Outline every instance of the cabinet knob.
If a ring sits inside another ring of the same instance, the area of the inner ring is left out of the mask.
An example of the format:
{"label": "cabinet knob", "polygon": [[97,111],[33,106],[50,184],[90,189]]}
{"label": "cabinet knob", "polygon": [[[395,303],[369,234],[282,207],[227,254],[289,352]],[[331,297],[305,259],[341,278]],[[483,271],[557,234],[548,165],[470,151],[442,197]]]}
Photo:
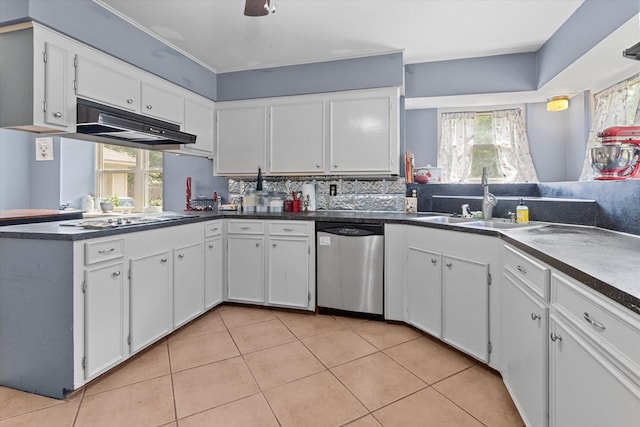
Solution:
{"label": "cabinet knob", "polygon": [[130,98],[126,100],[127,104],[133,104],[134,100],[131,98]]}
{"label": "cabinet knob", "polygon": [[431,259],[432,264],[435,265],[437,264],[437,259]]}
{"label": "cabinet knob", "polygon": [[60,118],[62,117],[62,113],[60,112],[56,112],[52,115],[56,118]]}
{"label": "cabinet knob", "polygon": [[605,325],[590,318],[590,316],[588,312],[584,312],[583,315],[584,319],[591,325],[598,329],[603,331],[606,329]]}
{"label": "cabinet knob", "polygon": [[527,273],[525,268],[521,267],[523,266],[517,265],[517,269],[520,273],[525,274]]}
{"label": "cabinet knob", "polygon": [[319,168],[322,166],[320,164],[316,164],[316,168],[320,169]]}
{"label": "cabinet knob", "polygon": [[163,258],[159,261],[164,264],[165,263],[167,262],[167,258]]}
{"label": "cabinet knob", "polygon": [[178,258],[180,259],[184,258],[184,254],[180,253],[179,255],[178,253]]}
{"label": "cabinet knob", "polygon": [[121,275],[121,272],[120,271],[116,271],[112,273],[112,276],[117,277]]}
{"label": "cabinet knob", "polygon": [[338,165],[336,164],[333,165],[334,168],[338,168]]}
{"label": "cabinet knob", "polygon": [[257,247],[261,246],[260,245],[260,243],[256,242],[255,245]]}
{"label": "cabinet knob", "polygon": [[273,243],[272,246],[274,248],[277,246],[276,243]]}
{"label": "cabinet knob", "polygon": [[151,110],[152,109],[152,105],[148,104],[147,106],[146,104],[146,109]]}
{"label": "cabinet knob", "polygon": [[210,249],[214,248],[214,245],[213,244],[209,244],[208,246]]}
{"label": "cabinet knob", "polygon": [[531,314],[531,318],[534,322],[535,321],[539,319],[541,319],[541,315],[532,312]]}
{"label": "cabinet knob", "polygon": [[451,269],[452,267],[452,263],[447,263],[445,264],[447,268]]}
{"label": "cabinet knob", "polygon": [[562,337],[560,335],[553,333],[551,333],[550,335],[550,339],[554,342],[563,340],[562,339]]}

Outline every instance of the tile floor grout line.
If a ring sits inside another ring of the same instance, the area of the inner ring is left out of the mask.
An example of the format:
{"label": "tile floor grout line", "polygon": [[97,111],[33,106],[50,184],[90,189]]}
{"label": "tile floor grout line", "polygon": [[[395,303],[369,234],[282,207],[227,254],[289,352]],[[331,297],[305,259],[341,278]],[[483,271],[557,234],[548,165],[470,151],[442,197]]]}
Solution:
{"label": "tile floor grout line", "polygon": [[71,422],[72,427],[75,426],[78,420],[79,415],[82,404],[86,394],[87,388],[84,388],[79,399],[78,407],[77,407],[72,423]]}
{"label": "tile floor grout line", "polygon": [[[459,408],[470,416],[484,426],[487,427],[487,424],[486,424],[476,416],[446,395],[441,392],[433,386],[432,385],[433,390],[449,401],[457,407]],[[470,367],[460,372],[456,374],[449,377],[450,378],[461,373],[472,367]]]}
{"label": "tile floor grout line", "polygon": [[171,363],[171,353],[168,340],[167,341],[167,356],[169,364],[170,377],[172,393],[173,408],[174,418],[174,423],[175,421],[178,426],[177,409],[174,381],[173,375],[173,371]]}

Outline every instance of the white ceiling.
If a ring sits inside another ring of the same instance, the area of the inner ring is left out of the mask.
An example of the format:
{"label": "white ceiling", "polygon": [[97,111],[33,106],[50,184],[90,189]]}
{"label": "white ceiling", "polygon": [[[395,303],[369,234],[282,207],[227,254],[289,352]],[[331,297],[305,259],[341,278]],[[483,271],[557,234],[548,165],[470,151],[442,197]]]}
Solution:
{"label": "white ceiling", "polygon": [[[271,0],[277,7],[276,13],[261,17],[243,16],[244,0],[94,0],[218,73],[357,57],[402,51],[405,63],[413,63],[537,51],[585,0]],[[601,56],[592,56],[590,61],[579,61],[540,90],[532,92],[476,96],[412,99],[407,101],[407,108],[423,108],[450,103],[463,106],[504,104],[541,101],[553,95],[578,93],[630,69],[640,70],[640,62],[622,58],[619,43],[630,46],[638,41],[638,20],[629,25],[624,35],[617,38]],[[610,62],[603,66],[603,58]]]}

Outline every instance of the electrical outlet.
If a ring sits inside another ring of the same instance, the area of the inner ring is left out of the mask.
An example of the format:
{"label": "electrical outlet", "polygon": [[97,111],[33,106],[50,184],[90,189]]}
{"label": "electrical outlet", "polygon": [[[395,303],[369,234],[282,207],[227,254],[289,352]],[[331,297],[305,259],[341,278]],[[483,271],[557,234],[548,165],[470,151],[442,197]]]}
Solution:
{"label": "electrical outlet", "polygon": [[329,189],[330,190],[329,193],[330,196],[336,196],[337,194],[337,184],[330,184]]}

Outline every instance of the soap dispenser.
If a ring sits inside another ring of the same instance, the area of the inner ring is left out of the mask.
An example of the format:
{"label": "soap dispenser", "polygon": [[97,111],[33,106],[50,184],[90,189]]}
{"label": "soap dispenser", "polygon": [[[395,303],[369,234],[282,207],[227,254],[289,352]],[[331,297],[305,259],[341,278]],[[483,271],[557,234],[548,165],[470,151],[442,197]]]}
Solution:
{"label": "soap dispenser", "polygon": [[516,209],[516,222],[520,224],[527,224],[529,221],[529,211],[528,207],[524,204],[524,199],[520,199],[519,203]]}

